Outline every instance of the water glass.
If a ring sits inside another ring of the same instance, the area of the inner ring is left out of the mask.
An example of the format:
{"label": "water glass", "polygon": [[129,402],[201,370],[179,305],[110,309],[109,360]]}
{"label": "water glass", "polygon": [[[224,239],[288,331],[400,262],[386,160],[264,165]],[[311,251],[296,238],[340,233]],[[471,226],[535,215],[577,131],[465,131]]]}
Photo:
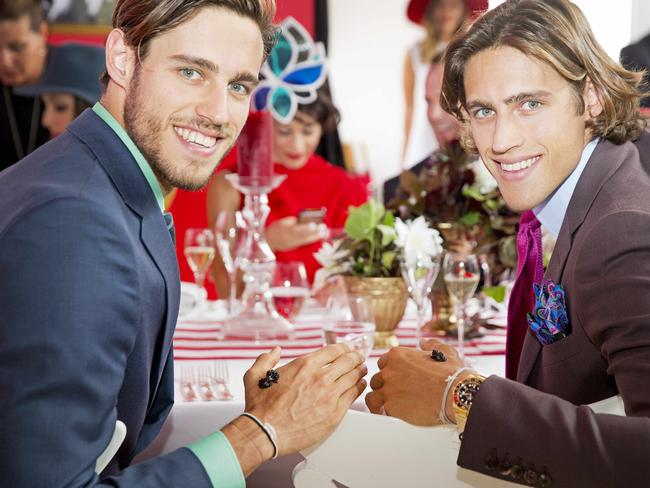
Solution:
{"label": "water glass", "polygon": [[296,317],[300,312],[305,302],[310,297],[310,292],[305,268],[303,262],[276,262],[270,289],[273,299],[273,303],[277,312],[284,317],[290,320]]}
{"label": "water glass", "polygon": [[363,295],[347,294],[333,295],[328,301],[324,331],[325,344],[346,343],[353,349],[367,358],[374,345],[374,339],[376,330],[375,323],[369,298]]}

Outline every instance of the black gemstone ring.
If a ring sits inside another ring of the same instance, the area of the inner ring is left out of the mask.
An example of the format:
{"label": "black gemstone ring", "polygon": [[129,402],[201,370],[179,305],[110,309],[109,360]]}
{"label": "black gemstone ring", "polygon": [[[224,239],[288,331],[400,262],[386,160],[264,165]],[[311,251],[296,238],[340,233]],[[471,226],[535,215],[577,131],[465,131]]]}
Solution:
{"label": "black gemstone ring", "polygon": [[274,383],[278,383],[280,376],[278,372],[274,369],[271,369],[266,372],[266,377],[259,380],[258,387],[261,389],[269,388]]}
{"label": "black gemstone ring", "polygon": [[432,359],[437,362],[445,362],[447,359],[443,352],[439,351],[440,350],[433,349],[431,352],[431,359]]}

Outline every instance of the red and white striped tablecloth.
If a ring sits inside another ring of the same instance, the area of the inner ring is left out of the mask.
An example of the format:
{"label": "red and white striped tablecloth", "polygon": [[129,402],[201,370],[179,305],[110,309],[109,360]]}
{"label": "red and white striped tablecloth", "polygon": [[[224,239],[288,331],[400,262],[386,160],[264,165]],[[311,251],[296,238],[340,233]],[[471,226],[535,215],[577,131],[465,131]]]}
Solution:
{"label": "red and white striped tablecloth", "polygon": [[[224,340],[219,339],[222,325],[222,321],[197,319],[191,320],[179,320],[173,340],[175,360],[250,359],[254,359],[260,354],[269,350],[276,345],[282,346],[282,358],[294,358],[315,350],[323,345],[322,318],[312,315],[303,315],[296,321],[296,336],[294,340],[271,341],[263,342]],[[494,330],[485,330],[483,337],[465,341],[465,354],[469,356],[492,355],[505,355],[506,334],[504,328]],[[395,331],[401,345],[414,347],[416,343],[416,321],[411,318],[404,318]],[[369,356],[378,357],[386,350],[373,350]],[[443,339],[454,346],[455,340]]]}

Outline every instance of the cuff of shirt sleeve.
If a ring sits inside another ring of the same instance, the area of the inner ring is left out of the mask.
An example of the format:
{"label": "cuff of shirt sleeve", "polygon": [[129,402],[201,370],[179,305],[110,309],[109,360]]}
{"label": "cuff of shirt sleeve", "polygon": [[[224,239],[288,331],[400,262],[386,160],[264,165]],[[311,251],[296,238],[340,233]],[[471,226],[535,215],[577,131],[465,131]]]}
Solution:
{"label": "cuff of shirt sleeve", "polygon": [[224,488],[245,488],[245,479],[238,460],[226,436],[221,431],[217,431],[187,446],[196,456],[202,464],[208,475],[213,487]]}

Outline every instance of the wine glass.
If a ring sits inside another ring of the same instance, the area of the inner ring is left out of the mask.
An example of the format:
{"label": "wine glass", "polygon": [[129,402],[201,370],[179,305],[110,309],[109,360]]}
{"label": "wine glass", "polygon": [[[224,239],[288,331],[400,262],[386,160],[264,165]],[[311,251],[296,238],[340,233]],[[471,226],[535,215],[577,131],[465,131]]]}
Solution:
{"label": "wine glass", "polygon": [[369,297],[362,295],[346,293],[332,295],[329,299],[327,305],[326,319],[324,329],[324,338],[325,344],[346,343],[353,349],[367,358],[374,345],[374,340],[376,329],[374,318],[372,312],[371,302]]}
{"label": "wine glass", "polygon": [[193,273],[195,281],[202,292],[202,304],[205,304],[207,297],[207,292],[204,286],[206,275],[212,263],[215,253],[215,241],[213,231],[207,228],[190,228],[186,230],[184,238],[184,253],[188,263]]}
{"label": "wine glass", "polygon": [[454,303],[455,312],[458,337],[458,350],[460,358],[465,360],[464,349],[464,336],[466,304],[476,291],[480,276],[480,269],[476,255],[472,254],[459,254],[449,253],[445,255],[443,263],[443,275],[445,284],[448,292]]}
{"label": "wine glass", "polygon": [[228,300],[228,312],[232,315],[235,311],[235,306],[237,295],[237,250],[243,229],[243,219],[240,212],[220,211],[217,216],[215,223],[215,239],[218,250],[225,268],[228,274],[230,288]]}
{"label": "wine glass", "polygon": [[270,289],[273,299],[273,303],[277,312],[284,317],[288,319],[292,319],[299,314],[305,301],[310,294],[306,271],[303,262],[276,262]]}
{"label": "wine glass", "polygon": [[403,256],[401,260],[401,269],[403,277],[406,282],[410,295],[417,307],[417,333],[418,345],[420,339],[424,334],[425,316],[427,307],[429,303],[429,297],[433,285],[439,272],[440,266],[440,260],[438,256],[433,257],[427,254],[417,254],[416,256],[407,258]]}

